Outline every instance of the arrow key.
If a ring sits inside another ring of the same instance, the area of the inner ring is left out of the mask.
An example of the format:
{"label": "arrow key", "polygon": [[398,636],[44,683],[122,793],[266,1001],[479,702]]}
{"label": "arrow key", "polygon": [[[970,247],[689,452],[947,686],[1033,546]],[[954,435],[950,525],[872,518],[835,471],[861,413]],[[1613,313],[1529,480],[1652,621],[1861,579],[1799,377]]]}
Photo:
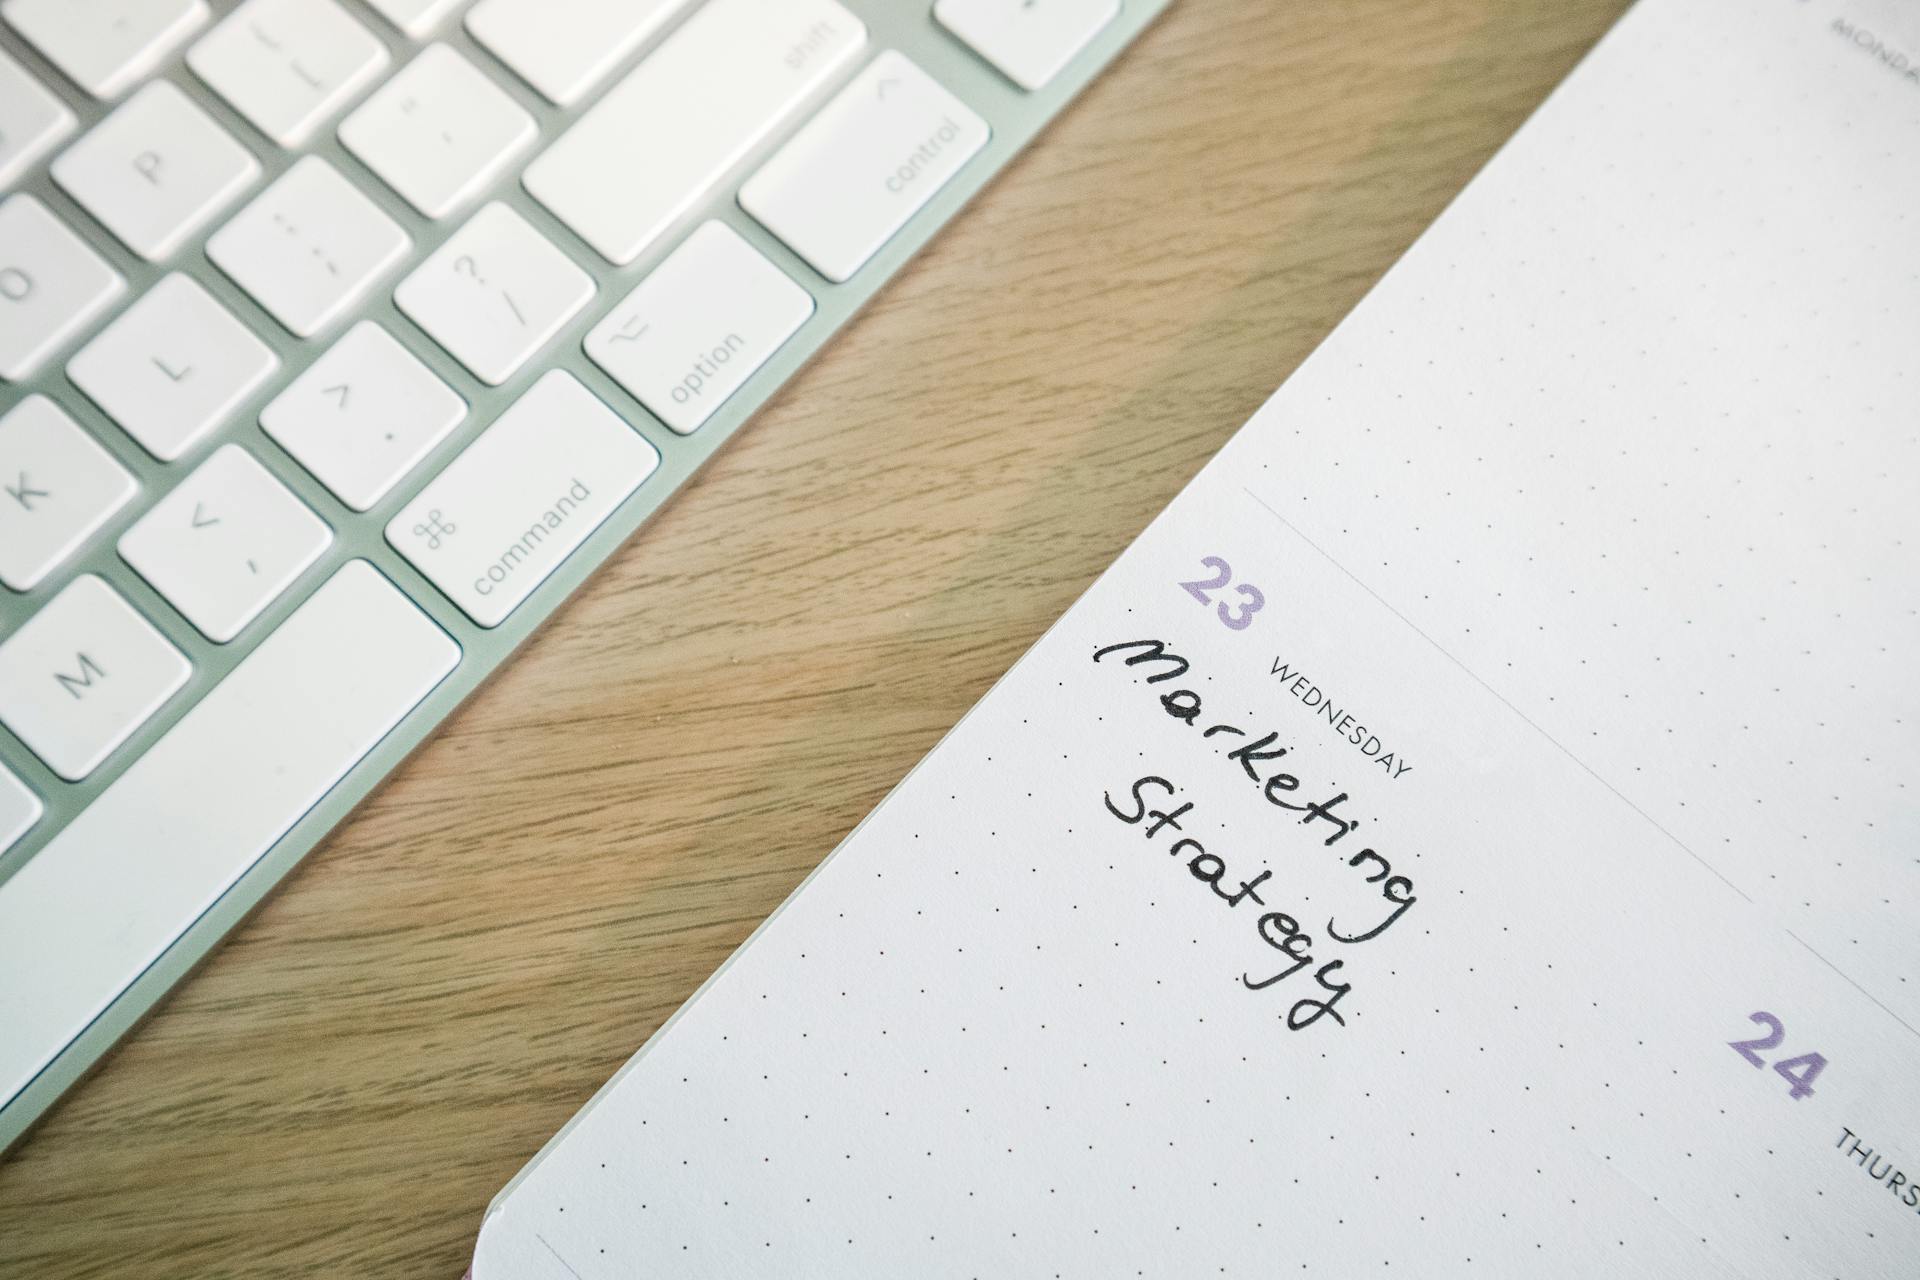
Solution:
{"label": "arrow key", "polygon": [[331,530],[241,446],[222,447],[121,538],[120,555],[213,642],[229,642],[321,556],[331,542]]}

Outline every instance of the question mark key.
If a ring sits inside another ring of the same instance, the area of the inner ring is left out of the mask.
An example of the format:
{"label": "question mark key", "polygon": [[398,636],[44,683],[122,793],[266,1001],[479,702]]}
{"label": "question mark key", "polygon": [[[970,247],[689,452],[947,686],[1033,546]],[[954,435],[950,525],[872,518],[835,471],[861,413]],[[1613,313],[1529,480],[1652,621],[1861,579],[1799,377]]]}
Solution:
{"label": "question mark key", "polygon": [[595,297],[595,280],[506,203],[494,202],[484,206],[431,257],[395,288],[394,304],[481,381],[496,387],[510,378]]}

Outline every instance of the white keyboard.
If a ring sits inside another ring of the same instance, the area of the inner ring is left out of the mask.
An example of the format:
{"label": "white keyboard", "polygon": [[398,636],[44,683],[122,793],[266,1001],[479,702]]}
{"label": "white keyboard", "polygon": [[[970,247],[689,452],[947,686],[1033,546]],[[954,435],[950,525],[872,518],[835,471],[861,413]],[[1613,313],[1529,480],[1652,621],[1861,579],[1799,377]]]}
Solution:
{"label": "white keyboard", "polygon": [[1135,0],[0,0],[0,1150],[9,1144],[552,611],[1169,1]]}

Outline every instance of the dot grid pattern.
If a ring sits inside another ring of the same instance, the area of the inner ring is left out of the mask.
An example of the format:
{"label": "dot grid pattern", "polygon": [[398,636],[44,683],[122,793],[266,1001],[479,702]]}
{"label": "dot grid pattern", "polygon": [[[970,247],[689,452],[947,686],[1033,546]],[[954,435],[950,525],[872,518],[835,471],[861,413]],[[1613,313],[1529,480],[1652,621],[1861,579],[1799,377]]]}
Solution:
{"label": "dot grid pattern", "polygon": [[1920,741],[1920,572],[1920,170],[1912,162],[1920,93],[1831,32],[1827,11],[1808,5],[1766,42],[1718,60],[1665,50],[1618,84],[1604,112],[1566,113],[1560,135],[1526,134],[1503,157],[1499,183],[1481,182],[1447,235],[1416,247],[1392,306],[1358,311],[1298,375],[1269,426],[1286,439],[1256,464],[1256,488],[1292,523],[1682,843],[1910,1022],[1919,1026],[1920,783],[1911,777]]}
{"label": "dot grid pattern", "polygon": [[[1261,1276],[1895,1277],[1911,1274],[1914,1222],[1831,1146],[1841,1128],[1920,1132],[1913,1080],[1920,996],[1912,898],[1920,822],[1902,768],[1914,759],[1916,385],[1920,100],[1829,35],[1830,9],[1644,3],[1248,429],[549,1150],[488,1222],[477,1279],[630,1276],[1202,1277]],[[1281,999],[1241,985],[1263,951],[1250,923],[1100,802],[1150,773],[1179,785],[1189,834],[1313,928],[1366,902],[1341,859],[1284,824],[1218,751],[1163,713],[1146,671],[1088,662],[1095,647],[1148,634],[1174,645],[1209,716],[1280,732],[1304,789],[1349,789],[1370,839],[1417,883],[1418,905],[1378,940],[1350,950],[1349,1026],[1288,1033]],[[1414,767],[1387,780],[1266,676],[1276,653],[1366,715]],[[1759,1007],[1781,1014],[1791,1050],[1820,1049],[1835,1063],[1808,1100],[1729,1051]],[[1176,588],[1213,553],[1272,600],[1259,628],[1230,633]]]}

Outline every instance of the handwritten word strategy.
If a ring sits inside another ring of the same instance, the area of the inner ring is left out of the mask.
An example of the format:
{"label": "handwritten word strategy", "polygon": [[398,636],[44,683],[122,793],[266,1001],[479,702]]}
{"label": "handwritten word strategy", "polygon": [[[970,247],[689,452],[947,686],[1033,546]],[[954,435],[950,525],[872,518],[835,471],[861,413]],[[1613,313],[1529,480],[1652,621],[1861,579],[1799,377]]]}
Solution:
{"label": "handwritten word strategy", "polygon": [[[1290,753],[1275,731],[1256,737],[1247,728],[1205,715],[1200,693],[1182,686],[1156,695],[1167,717],[1221,748],[1219,757],[1239,770],[1272,806],[1295,816],[1292,826],[1327,825],[1321,847],[1333,847],[1349,837],[1364,821],[1345,808],[1352,797],[1344,790],[1319,800],[1302,798],[1300,777],[1274,765]],[[1363,847],[1345,859],[1346,865],[1360,871],[1366,883],[1379,886],[1379,895],[1391,910],[1371,928],[1347,928],[1329,917],[1324,936],[1343,947],[1363,944],[1382,935],[1417,903],[1410,876],[1395,873],[1389,859],[1373,847]],[[1259,938],[1292,961],[1277,972],[1257,979],[1251,972],[1242,975],[1242,983],[1253,992],[1270,988],[1315,965],[1315,938],[1288,911],[1268,910],[1254,921]],[[1181,821],[1195,810],[1191,800],[1170,808],[1149,808],[1149,792],[1160,792],[1163,805],[1175,799],[1179,789],[1165,777],[1150,774],[1135,781],[1121,801],[1109,793],[1104,798],[1107,812],[1129,826],[1151,821],[1144,834],[1151,840],[1167,829],[1184,833]],[[1228,874],[1225,861],[1191,836],[1182,834],[1167,847],[1171,856],[1187,855],[1187,872],[1232,910],[1248,901],[1268,907],[1259,890],[1274,873],[1265,869],[1230,892],[1221,886]],[[1143,668],[1145,686],[1181,680],[1192,670],[1189,661],[1159,640],[1137,640],[1108,645],[1093,651],[1096,664],[1115,657],[1124,668]],[[1352,988],[1338,977],[1345,960],[1339,956],[1320,963],[1312,976],[1323,995],[1297,1000],[1287,1015],[1288,1028],[1299,1031],[1329,1016],[1342,1027],[1346,1022],[1335,1006]]]}

